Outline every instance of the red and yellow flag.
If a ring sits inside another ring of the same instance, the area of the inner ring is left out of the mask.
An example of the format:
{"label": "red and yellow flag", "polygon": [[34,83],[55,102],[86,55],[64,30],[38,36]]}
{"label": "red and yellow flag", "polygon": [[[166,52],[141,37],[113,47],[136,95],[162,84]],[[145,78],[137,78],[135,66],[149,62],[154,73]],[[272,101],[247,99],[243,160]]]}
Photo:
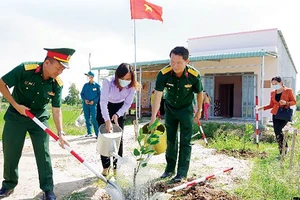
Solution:
{"label": "red and yellow flag", "polygon": [[144,0],[130,0],[131,15],[131,19],[149,19],[163,21],[162,16],[163,11],[161,6],[156,5],[148,2]]}

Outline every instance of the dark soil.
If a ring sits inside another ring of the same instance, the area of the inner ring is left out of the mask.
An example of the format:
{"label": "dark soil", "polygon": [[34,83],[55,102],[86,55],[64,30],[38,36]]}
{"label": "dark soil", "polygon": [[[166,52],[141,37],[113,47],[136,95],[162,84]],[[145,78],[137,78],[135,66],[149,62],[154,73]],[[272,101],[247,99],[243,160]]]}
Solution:
{"label": "dark soil", "polygon": [[242,159],[255,158],[253,157],[261,158],[265,158],[267,157],[267,153],[263,151],[264,152],[258,152],[250,150],[251,149],[245,150],[231,150],[221,149],[223,150],[218,150],[217,153],[219,153],[235,157],[236,158]]}
{"label": "dark soil", "polygon": [[[215,189],[212,185],[202,182],[190,187],[188,187],[172,193],[169,193],[173,196],[169,199],[172,200],[180,200],[178,199],[187,200],[240,200],[240,198],[232,195],[224,191],[217,189]],[[184,183],[168,184],[165,182],[157,182],[153,187],[154,193],[157,192],[165,192],[168,190],[167,189],[175,187]],[[191,181],[194,179],[189,179],[186,181]]]}

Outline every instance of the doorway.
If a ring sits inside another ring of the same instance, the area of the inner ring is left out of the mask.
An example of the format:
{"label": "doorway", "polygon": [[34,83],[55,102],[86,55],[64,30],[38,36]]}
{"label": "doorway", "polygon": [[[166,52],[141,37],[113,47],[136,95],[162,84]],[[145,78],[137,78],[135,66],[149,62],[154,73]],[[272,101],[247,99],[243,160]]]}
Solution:
{"label": "doorway", "polygon": [[229,118],[233,117],[234,99],[234,84],[220,84],[219,87],[219,96],[223,98],[220,98],[220,115],[225,117],[229,117]]}

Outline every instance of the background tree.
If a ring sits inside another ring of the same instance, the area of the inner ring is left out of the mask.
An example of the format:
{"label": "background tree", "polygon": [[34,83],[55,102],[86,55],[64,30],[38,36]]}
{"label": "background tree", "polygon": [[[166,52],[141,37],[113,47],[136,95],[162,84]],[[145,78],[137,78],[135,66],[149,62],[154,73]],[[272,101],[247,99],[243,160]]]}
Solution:
{"label": "background tree", "polygon": [[68,96],[65,97],[65,99],[63,103],[70,105],[76,105],[81,103],[81,100],[79,96],[79,92],[76,87],[75,83],[72,83],[70,87],[69,86],[69,91]]}

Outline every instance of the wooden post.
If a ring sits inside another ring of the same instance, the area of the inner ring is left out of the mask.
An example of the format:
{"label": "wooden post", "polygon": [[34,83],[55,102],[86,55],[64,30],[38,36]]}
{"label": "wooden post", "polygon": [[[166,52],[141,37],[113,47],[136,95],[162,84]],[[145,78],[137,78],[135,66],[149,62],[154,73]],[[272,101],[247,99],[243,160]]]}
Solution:
{"label": "wooden post", "polygon": [[[136,120],[133,120],[134,130],[135,136],[135,140],[137,140],[139,133],[137,121],[137,117]],[[136,111],[135,110],[135,112],[136,112]]]}
{"label": "wooden post", "polygon": [[288,130],[284,130],[283,133],[283,142],[282,146],[281,159],[281,164],[284,162],[285,158],[286,146],[287,138]]}
{"label": "wooden post", "polygon": [[293,167],[294,150],[295,148],[295,142],[298,130],[296,129],[294,129],[292,138],[292,142],[290,152],[290,169],[294,168]]}

